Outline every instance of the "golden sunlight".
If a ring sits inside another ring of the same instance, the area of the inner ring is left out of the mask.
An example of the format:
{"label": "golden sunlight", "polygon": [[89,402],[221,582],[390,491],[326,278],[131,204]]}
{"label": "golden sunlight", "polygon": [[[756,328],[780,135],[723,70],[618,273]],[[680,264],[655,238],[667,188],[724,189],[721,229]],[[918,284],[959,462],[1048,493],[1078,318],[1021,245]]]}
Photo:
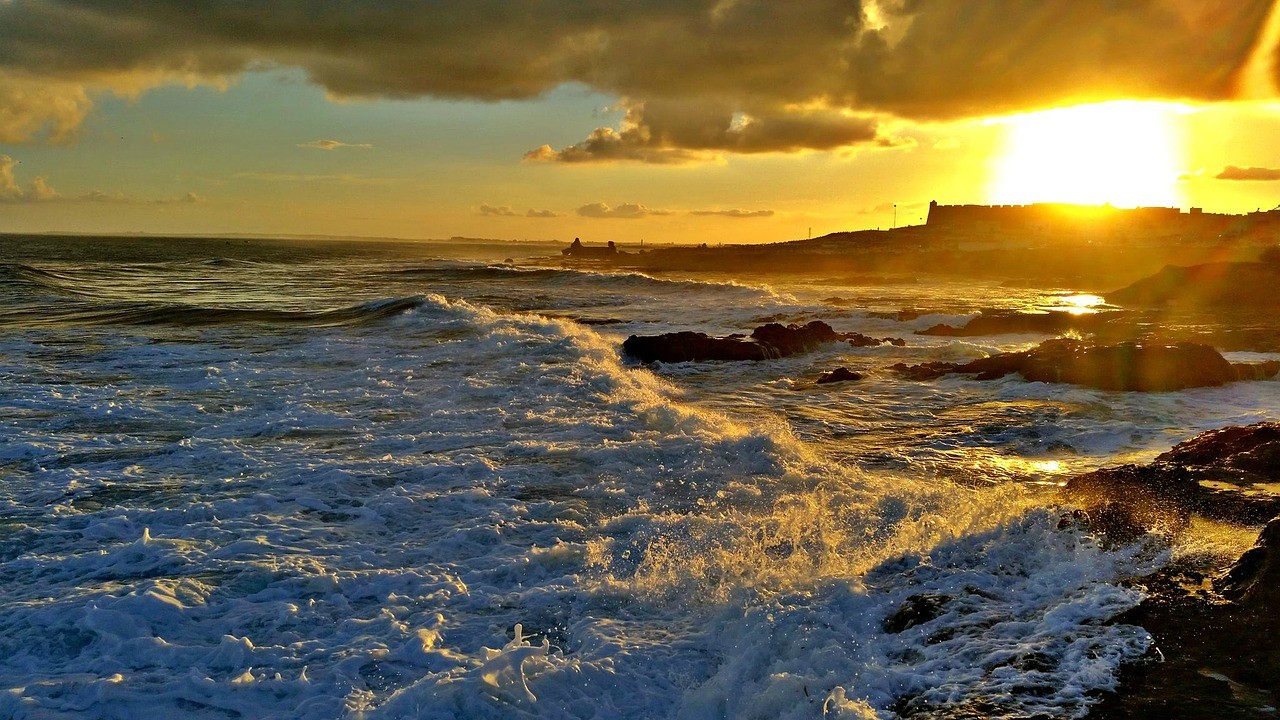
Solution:
{"label": "golden sunlight", "polygon": [[1021,204],[1053,202],[1124,207],[1181,205],[1177,182],[1180,166],[1180,147],[1175,135],[1173,119],[1185,108],[1169,103],[1117,101],[1068,107],[991,120],[1007,126],[1005,146],[997,165],[991,196],[992,203]]}

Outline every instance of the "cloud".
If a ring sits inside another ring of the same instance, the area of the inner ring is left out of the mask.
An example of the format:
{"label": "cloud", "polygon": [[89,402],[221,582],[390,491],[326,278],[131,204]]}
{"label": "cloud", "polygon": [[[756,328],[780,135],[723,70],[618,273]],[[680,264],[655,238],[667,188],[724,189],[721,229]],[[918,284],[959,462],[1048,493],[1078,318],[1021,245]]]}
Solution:
{"label": "cloud", "polygon": [[233,178],[267,182],[314,183],[325,183],[355,185],[389,185],[395,181],[390,178],[383,178],[369,177],[357,174],[305,174],[270,172],[244,172],[233,174]]}
{"label": "cloud", "polygon": [[776,213],[772,210],[755,210],[751,211],[738,209],[730,209],[726,210],[698,210],[690,211],[690,214],[698,216],[721,216],[733,218],[758,218],[771,217]]}
{"label": "cloud", "polygon": [[1220,173],[1216,175],[1214,179],[1240,181],[1273,181],[1280,180],[1280,168],[1250,167],[1227,166]]}
{"label": "cloud", "polygon": [[563,140],[530,150],[529,158],[574,162],[632,161],[669,164],[713,160],[731,153],[788,152],[895,143],[877,129],[887,117],[921,121],[990,115],[1086,100],[1152,98],[1210,101],[1237,97],[1245,66],[1274,49],[1259,46],[1273,0],[1133,0],[792,0],[724,0],[709,2],[563,0],[437,0],[431,3],[274,0],[246,3],[205,0],[28,0],[0,4],[0,142],[69,142],[101,91],[129,95],[164,84],[226,84],[249,69],[296,68],[335,99],[428,97],[485,101],[534,98],[562,84],[578,84],[623,100],[625,121],[567,146]]}
{"label": "cloud", "polygon": [[47,182],[43,176],[36,176],[25,190],[17,180],[14,170],[19,162],[7,155],[0,155],[0,202],[9,203],[44,202],[56,199],[60,196]]}
{"label": "cloud", "polygon": [[481,204],[478,209],[480,215],[494,217],[515,217],[538,218],[551,218],[560,217],[560,214],[550,210],[529,209],[522,214],[505,205],[501,206],[496,206]]}
{"label": "cloud", "polygon": [[143,198],[122,193],[107,193],[100,191],[94,190],[82,195],[67,198],[59,197],[59,199],[66,201],[89,202],[128,204],[152,204],[159,205],[192,204],[204,202],[205,198],[193,192],[189,192],[180,196],[168,198]]}
{"label": "cloud", "polygon": [[[41,139],[51,143],[66,143],[74,139],[76,131],[93,107],[85,86],[77,82],[8,73],[0,69],[0,144],[15,144],[35,139]],[[0,17],[7,10],[0,5]]]}
{"label": "cloud", "polygon": [[95,190],[79,195],[65,196],[56,191],[43,176],[36,176],[25,190],[17,180],[14,170],[19,162],[7,155],[0,155],[0,203],[94,202],[132,204],[170,204],[203,202],[204,198],[193,192],[174,198],[149,199],[117,193],[113,194]]}
{"label": "cloud", "polygon": [[927,204],[923,202],[897,203],[888,202],[882,202],[871,208],[864,208],[856,212],[861,215],[868,215],[889,214],[894,212],[895,208],[899,211],[911,211],[926,208]]}
{"label": "cloud", "polygon": [[626,203],[613,207],[601,202],[596,202],[577,208],[577,214],[583,217],[596,218],[631,219],[638,219],[650,216],[664,216],[674,214],[670,211],[651,209],[642,204]]}
{"label": "cloud", "polygon": [[317,140],[299,144],[298,147],[326,150],[331,150],[343,148],[370,149],[374,147],[372,144],[364,143],[348,143],[331,139]]}

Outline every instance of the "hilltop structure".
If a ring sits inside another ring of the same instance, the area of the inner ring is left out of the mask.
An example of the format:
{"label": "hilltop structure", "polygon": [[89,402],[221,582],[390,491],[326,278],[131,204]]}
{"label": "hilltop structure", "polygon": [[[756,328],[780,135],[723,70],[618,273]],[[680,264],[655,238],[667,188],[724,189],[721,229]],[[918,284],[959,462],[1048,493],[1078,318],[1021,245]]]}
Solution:
{"label": "hilltop structure", "polygon": [[992,243],[1005,242],[1012,238],[1089,242],[1122,238],[1128,243],[1174,244],[1235,239],[1247,241],[1274,242],[1280,229],[1280,208],[1239,215],[1208,213],[1194,206],[1186,212],[1174,207],[1140,207],[1129,209],[1117,208],[1109,205],[1091,206],[1051,203],[1020,205],[941,205],[932,200],[926,222],[929,231]]}
{"label": "hilltop structure", "polygon": [[619,254],[614,241],[609,241],[606,246],[587,246],[582,243],[579,238],[575,238],[571,245],[560,252],[567,258],[592,260],[605,259],[611,259]]}

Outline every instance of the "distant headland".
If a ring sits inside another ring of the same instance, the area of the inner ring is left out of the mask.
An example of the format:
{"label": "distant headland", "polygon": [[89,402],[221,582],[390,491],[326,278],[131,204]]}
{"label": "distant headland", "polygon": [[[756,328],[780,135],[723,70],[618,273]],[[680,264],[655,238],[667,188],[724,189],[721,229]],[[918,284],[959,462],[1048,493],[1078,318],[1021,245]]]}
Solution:
{"label": "distant headland", "polygon": [[1237,215],[1204,212],[1201,208],[1146,207],[1130,208],[1044,203],[1021,205],[943,205],[933,201],[924,224],[891,229],[838,232],[810,239],[764,244],[726,244],[627,250],[610,242],[608,247],[576,243],[563,251],[565,262],[598,264],[649,271],[713,271],[855,275],[868,279],[904,279],[920,274],[950,274],[966,277],[997,277],[1012,280],[1058,280],[1103,286],[1127,283],[1153,273],[1166,265],[1190,265],[1207,262],[1256,260],[1263,250],[1280,242],[1280,208]]}

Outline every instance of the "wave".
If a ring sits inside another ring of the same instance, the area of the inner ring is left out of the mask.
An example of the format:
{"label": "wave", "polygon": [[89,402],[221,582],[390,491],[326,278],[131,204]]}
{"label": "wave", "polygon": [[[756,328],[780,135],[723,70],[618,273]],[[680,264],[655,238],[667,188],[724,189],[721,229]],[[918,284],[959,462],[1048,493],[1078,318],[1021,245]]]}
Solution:
{"label": "wave", "polygon": [[69,274],[18,263],[0,263],[0,285],[6,284],[24,286],[57,293],[81,296],[89,294],[77,286],[83,285],[83,279]]}
{"label": "wave", "polygon": [[242,324],[292,325],[311,327],[332,327],[361,325],[385,319],[422,307],[426,300],[421,295],[377,300],[342,308],[322,310],[288,310],[261,308],[202,307],[177,304],[147,303],[134,303],[105,306],[84,306],[61,309],[29,308],[0,312],[0,326],[46,327],[61,326],[204,326]]}
{"label": "wave", "polygon": [[496,279],[533,281],[552,286],[573,287],[582,285],[596,287],[603,286],[607,289],[632,289],[649,288],[665,290],[690,289],[738,292],[791,302],[796,301],[793,297],[775,291],[767,286],[749,285],[730,280],[713,281],[682,278],[661,278],[637,272],[605,272],[564,268],[526,268],[498,265],[474,265],[459,263],[440,266],[408,268],[386,271],[392,277],[447,281]]}

